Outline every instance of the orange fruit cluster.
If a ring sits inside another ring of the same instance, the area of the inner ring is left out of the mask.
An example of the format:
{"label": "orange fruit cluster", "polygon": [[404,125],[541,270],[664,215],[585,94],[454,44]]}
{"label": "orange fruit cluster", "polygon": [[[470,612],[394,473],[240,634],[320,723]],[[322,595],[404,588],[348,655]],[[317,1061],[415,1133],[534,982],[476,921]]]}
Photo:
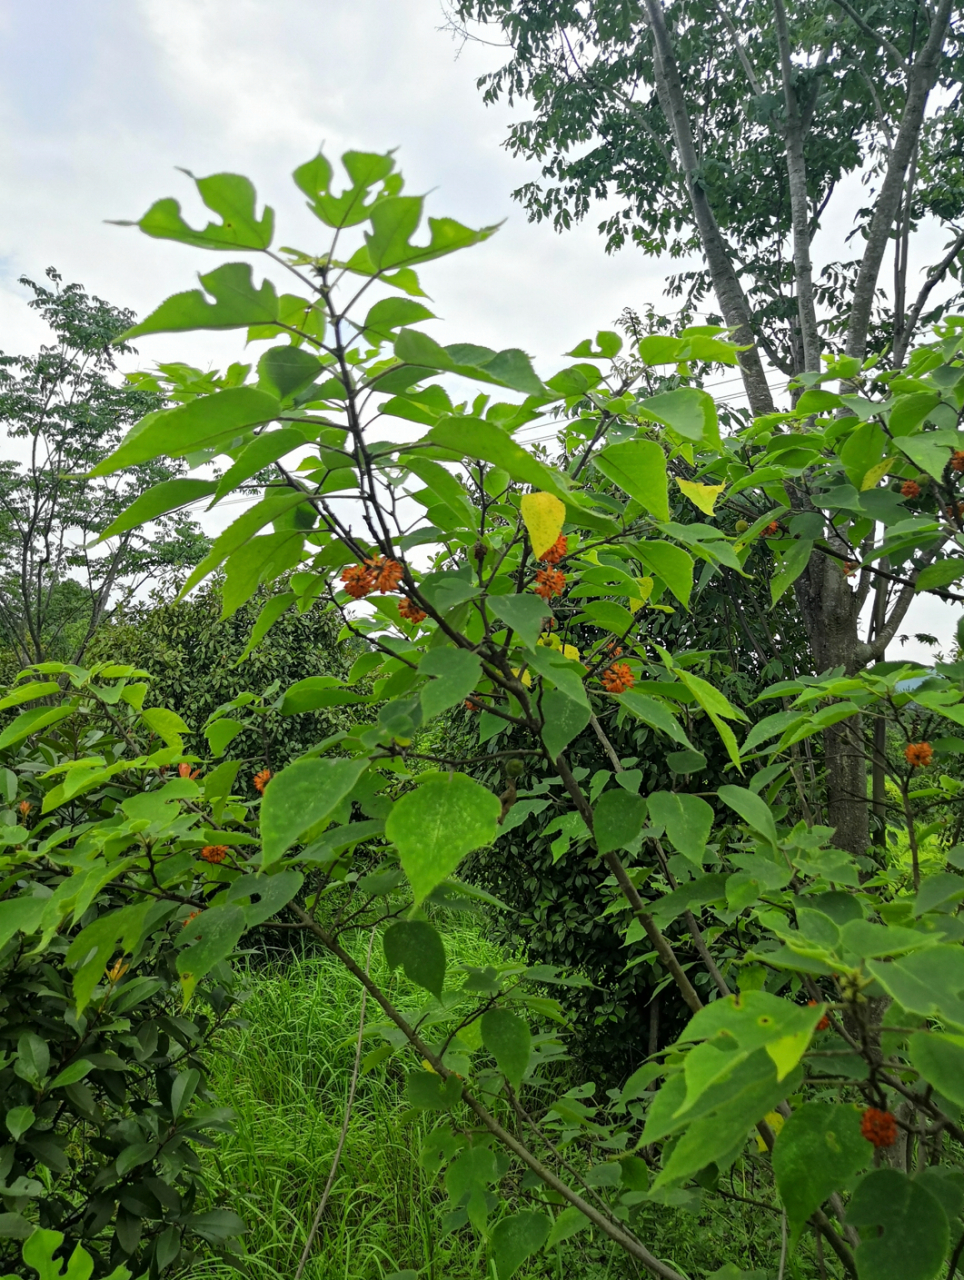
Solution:
{"label": "orange fruit cluster", "polygon": [[908,744],[904,751],[905,759],[914,767],[925,767],[931,763],[933,756],[933,749],[927,741]]}
{"label": "orange fruit cluster", "polygon": [[[822,1031],[828,1029],[830,1025],[829,1018],[825,1013],[816,1024],[816,1031]],[[812,999],[808,1001],[808,1006],[813,1007],[817,1005],[819,1001]]]}
{"label": "orange fruit cluster", "polygon": [[615,694],[619,694],[633,687],[634,679],[631,669],[627,663],[617,663],[602,673],[601,681],[606,691]]}
{"label": "orange fruit cluster", "polygon": [[556,565],[567,554],[568,540],[566,535],[560,535],[552,546],[539,557],[539,560],[550,565]]}
{"label": "orange fruit cluster", "polygon": [[255,788],[259,793],[263,795],[266,787],[272,776],[272,772],[269,768],[265,768],[257,773],[252,780]]}
{"label": "orange fruit cluster", "polygon": [[549,568],[540,570],[536,573],[534,590],[536,594],[546,600],[550,599],[555,596],[561,595],[565,587],[566,575],[557,569]]}
{"label": "orange fruit cluster", "polygon": [[182,923],[182,928],[186,928],[189,924],[201,914],[201,910],[199,909],[191,912]]}
{"label": "orange fruit cluster", "polygon": [[407,598],[403,598],[399,604],[399,613],[401,617],[413,625],[417,625],[423,621],[427,615],[423,610],[419,609],[417,605]]}
{"label": "orange fruit cluster", "polygon": [[780,526],[777,521],[773,521],[763,529],[762,534],[763,537],[774,537],[780,533]]}
{"label": "orange fruit cluster", "polygon": [[964,471],[964,451],[956,450],[950,461],[950,466],[952,470],[959,473]]}
{"label": "orange fruit cluster", "polygon": [[877,1148],[890,1147],[896,1142],[897,1134],[897,1127],[895,1118],[892,1113],[874,1108],[868,1108],[863,1113],[861,1120],[861,1131],[864,1138],[873,1144]]}
{"label": "orange fruit cluster", "polygon": [[921,491],[919,484],[913,480],[907,480],[902,484],[900,492],[904,498],[915,498],[919,496]]}
{"label": "orange fruit cluster", "polygon": [[340,578],[350,596],[355,599],[360,599],[375,591],[384,594],[394,590],[403,577],[403,566],[397,561],[379,556],[367,558],[363,563],[346,567],[341,573]]}
{"label": "orange fruit cluster", "polygon": [[205,861],[212,864],[217,864],[223,862],[229,851],[229,847],[225,845],[212,845],[210,846],[204,846],[201,850],[200,856]]}

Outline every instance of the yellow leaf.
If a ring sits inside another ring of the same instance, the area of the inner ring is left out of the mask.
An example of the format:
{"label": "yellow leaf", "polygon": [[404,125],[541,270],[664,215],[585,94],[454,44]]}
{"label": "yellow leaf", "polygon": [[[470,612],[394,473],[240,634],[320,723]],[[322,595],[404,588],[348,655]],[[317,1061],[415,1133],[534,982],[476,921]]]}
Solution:
{"label": "yellow leaf", "polygon": [[766,1045],[766,1050],[777,1069],[777,1078],[780,1082],[796,1067],[807,1047],[811,1037],[811,1031],[788,1035]]}
{"label": "yellow leaf", "polygon": [[705,485],[687,480],[677,479],[677,484],[686,497],[701,511],[708,515],[713,515],[715,503],[725,488],[725,484],[715,486]]}
{"label": "yellow leaf", "polygon": [[438,1074],[435,1069],[427,1059],[423,1058],[422,1065],[426,1071],[430,1072],[434,1074]]}
{"label": "yellow leaf", "polygon": [[542,492],[525,494],[520,501],[521,513],[528,533],[534,556],[538,560],[552,547],[560,535],[565,517],[565,505],[554,495]]}
{"label": "yellow leaf", "polygon": [[868,470],[865,474],[861,483],[861,491],[866,491],[875,488],[879,482],[886,474],[896,460],[892,457],[883,460]]}
{"label": "yellow leaf", "polygon": [[[785,1117],[778,1112],[771,1111],[767,1113],[764,1119],[775,1135],[779,1134],[785,1122]],[[756,1139],[758,1150],[762,1152],[766,1150],[766,1144],[761,1136],[757,1132]]]}
{"label": "yellow leaf", "polygon": [[[527,669],[522,672],[521,679],[522,683],[527,687],[531,687],[532,682],[530,673],[528,669]],[[520,672],[520,668],[512,668],[512,674],[518,677]]]}
{"label": "yellow leaf", "polygon": [[636,578],[635,581],[639,590],[637,595],[629,598],[628,605],[629,609],[634,613],[641,609],[649,598],[652,593],[654,585],[654,579],[649,576],[640,578]]}
{"label": "yellow leaf", "polygon": [[578,661],[580,660],[580,651],[574,645],[566,644],[562,647],[563,656],[568,659]]}

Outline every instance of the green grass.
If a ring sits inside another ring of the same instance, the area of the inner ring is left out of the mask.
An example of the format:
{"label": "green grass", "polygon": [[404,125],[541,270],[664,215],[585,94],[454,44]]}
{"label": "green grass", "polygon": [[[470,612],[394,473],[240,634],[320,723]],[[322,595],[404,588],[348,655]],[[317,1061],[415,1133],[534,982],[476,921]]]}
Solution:
{"label": "green grass", "polygon": [[[211,1083],[220,1103],[235,1109],[236,1132],[206,1158],[212,1201],[234,1209],[249,1224],[242,1267],[251,1280],[292,1280],[316,1208],[328,1176],[343,1120],[358,1031],[360,995],[354,980],[330,957],[314,954],[265,969],[252,968],[247,976],[246,1029],[226,1035],[213,1064]],[[401,1068],[378,1068],[361,1078],[339,1171],[304,1280],[381,1280],[399,1270],[414,1269],[421,1280],[472,1280],[489,1275],[484,1248],[470,1230],[440,1235],[445,1191],[421,1172],[418,1155],[425,1123],[405,1124]],[[768,1246],[763,1263],[752,1243],[762,1233],[740,1216],[714,1210],[695,1215],[653,1204],[637,1228],[652,1249],[694,1280],[732,1260],[743,1266],[771,1264]],[[517,1279],[630,1280],[642,1274],[621,1250],[585,1232],[518,1272]],[[476,927],[462,926],[445,931],[450,963],[489,964],[501,956]],[[413,990],[397,975],[388,975],[377,941],[372,958],[372,974],[404,1004]],[[208,1259],[191,1267],[191,1280],[225,1280],[238,1272],[223,1261]],[[369,1001],[368,1020],[375,1024],[381,1014]],[[382,1042],[372,1038],[366,1050]]]}

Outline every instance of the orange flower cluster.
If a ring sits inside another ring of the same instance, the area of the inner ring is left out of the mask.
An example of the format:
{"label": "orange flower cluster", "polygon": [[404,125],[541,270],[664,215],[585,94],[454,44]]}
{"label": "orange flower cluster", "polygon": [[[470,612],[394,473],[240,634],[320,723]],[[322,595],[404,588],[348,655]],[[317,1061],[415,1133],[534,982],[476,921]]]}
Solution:
{"label": "orange flower cluster", "polygon": [[950,461],[950,468],[957,473],[964,472],[964,451],[956,450]]}
{"label": "orange flower cluster", "polygon": [[472,697],[465,699],[464,704],[467,709],[472,712],[478,712],[480,709],[478,705],[472,699],[478,696],[473,693]]}
{"label": "orange flower cluster", "polygon": [[196,769],[192,770],[190,763],[183,762],[178,765],[177,773],[179,777],[193,780],[200,776],[200,769]]}
{"label": "orange flower cluster", "polygon": [[546,600],[562,594],[566,581],[566,576],[560,570],[549,568],[540,570],[536,573],[534,590],[536,594]]}
{"label": "orange flower cluster", "polygon": [[414,625],[418,625],[426,618],[427,614],[416,606],[412,601],[407,598],[403,598],[399,604],[399,613],[402,618]]}
{"label": "orange flower cluster", "polygon": [[561,534],[554,544],[539,557],[539,560],[550,565],[556,565],[567,554],[568,542],[567,536]]}
{"label": "orange flower cluster", "polygon": [[394,590],[403,577],[403,566],[397,561],[379,556],[366,559],[364,563],[345,567],[340,576],[347,592],[355,599],[360,599],[375,591],[384,594]]}
{"label": "orange flower cluster", "polygon": [[850,577],[854,575],[858,567],[857,563],[852,561],[843,561],[843,569],[845,576]]}
{"label": "orange flower cluster", "polygon": [[191,912],[182,923],[182,928],[186,928],[192,920],[196,919],[201,913],[200,909]]}
{"label": "orange flower cluster", "polygon": [[623,650],[621,646],[617,645],[615,640],[611,639],[606,643],[605,648],[606,652],[612,657],[618,657],[622,654]]}
{"label": "orange flower cluster", "polygon": [[873,1144],[875,1148],[891,1147],[896,1142],[897,1134],[897,1127],[895,1118],[892,1113],[874,1108],[868,1108],[863,1113],[861,1120],[861,1131],[864,1138]]}
{"label": "orange flower cluster", "polygon": [[907,480],[902,484],[900,492],[904,498],[915,498],[919,496],[921,491],[919,484],[913,480]]}
{"label": "orange flower cluster", "polygon": [[[816,1031],[823,1031],[829,1028],[830,1024],[829,1018],[825,1013],[816,1024]],[[808,1000],[808,1006],[813,1007],[817,1005],[818,1001],[814,999]]]}
{"label": "orange flower cluster", "polygon": [[200,856],[205,861],[212,864],[217,864],[223,862],[229,852],[229,846],[223,845],[212,845],[210,846],[204,846],[201,850]]}
{"label": "orange flower cluster", "polygon": [[253,779],[253,784],[258,793],[263,795],[266,787],[272,777],[272,773],[269,768],[265,768],[257,773]]}
{"label": "orange flower cluster", "polygon": [[905,748],[904,755],[908,763],[914,767],[925,767],[931,763],[933,756],[933,749],[927,741],[918,743],[911,743]]}
{"label": "orange flower cluster", "polygon": [[631,669],[627,663],[619,663],[602,673],[601,681],[606,691],[615,694],[619,694],[633,687],[634,679]]}
{"label": "orange flower cluster", "polygon": [[772,537],[777,536],[780,532],[780,526],[777,521],[773,521],[763,529],[762,534],[763,537]]}
{"label": "orange flower cluster", "polygon": [[33,807],[29,800],[24,799],[19,803],[18,808],[21,815],[25,818],[30,813]]}

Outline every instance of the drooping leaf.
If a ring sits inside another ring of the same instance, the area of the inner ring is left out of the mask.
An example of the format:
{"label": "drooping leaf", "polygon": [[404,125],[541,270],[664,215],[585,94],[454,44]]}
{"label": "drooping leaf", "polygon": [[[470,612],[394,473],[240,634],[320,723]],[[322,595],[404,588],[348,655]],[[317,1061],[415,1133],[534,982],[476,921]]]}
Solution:
{"label": "drooping leaf", "polygon": [[234,949],[246,926],[244,912],[240,907],[232,904],[219,904],[201,912],[184,933],[191,943],[177,956],[177,969],[184,983],[192,988],[217,964],[228,957]]}
{"label": "drooping leaf", "polygon": [[668,488],[665,456],[660,446],[653,441],[633,440],[609,445],[593,458],[598,469],[658,520],[669,520]]}
{"label": "drooping leaf", "polygon": [[268,349],[260,358],[258,364],[259,381],[268,392],[282,400],[286,400],[307,388],[318,378],[324,367],[318,357],[286,342]]}
{"label": "drooping leaf", "polygon": [[728,785],[720,788],[717,793],[722,801],[737,813],[747,824],[763,835],[774,845],[779,841],[773,813],[762,797],[745,788]]}
{"label": "drooping leaf", "polygon": [[423,718],[425,722],[463,700],[477,686],[481,673],[481,661],[475,654],[465,649],[450,647],[429,650],[419,662],[419,673],[432,677],[421,689],[420,696]]}
{"label": "drooping leaf", "polygon": [[262,866],[266,868],[278,860],[293,845],[311,837],[317,831],[354,787],[368,766],[367,758],[341,759],[315,759],[299,759],[274,776],[265,789],[260,811],[260,829],[263,843]]}
{"label": "drooping leaf", "polygon": [[446,959],[444,945],[438,931],[426,921],[415,920],[411,921],[397,921],[386,930],[383,939],[385,956],[391,970],[401,965],[408,979],[441,999],[446,969]]}
{"label": "drooping leaf", "polygon": [[20,713],[0,734],[0,750],[13,746],[23,741],[28,737],[64,719],[72,714],[72,707],[39,707]]}
{"label": "drooping leaf", "polygon": [[213,493],[217,487],[217,482],[186,478],[177,478],[160,483],[139,496],[99,535],[98,542],[147,523]]}
{"label": "drooping leaf", "polygon": [[497,426],[482,419],[465,416],[448,418],[439,423],[430,430],[428,439],[450,450],[460,458],[466,456],[491,463],[507,472],[513,480],[553,494],[563,501],[569,495],[560,474],[541,462]]}
{"label": "drooping leaf", "polygon": [[531,1052],[531,1034],[528,1026],[522,1018],[503,1008],[495,1008],[487,1011],[481,1018],[482,1042],[494,1057],[500,1070],[515,1090],[519,1088],[528,1065]]}
{"label": "drooping leaf", "polygon": [[406,1094],[409,1102],[416,1110],[449,1110],[457,1103],[461,1095],[461,1084],[456,1074],[451,1074],[444,1079],[433,1071],[416,1071],[409,1072],[406,1081]]}
{"label": "drooping leaf", "polygon": [[487,597],[486,606],[493,614],[513,630],[527,648],[534,648],[546,618],[551,615],[551,608],[539,597],[528,594],[511,594]]}
{"label": "drooping leaf", "polygon": [[688,607],[693,587],[694,563],[692,556],[682,548],[666,541],[657,542],[648,541],[637,543],[635,548],[640,558],[650,571],[661,579],[673,594],[684,606]]}
{"label": "drooping leaf", "polygon": [[622,788],[602,792],[593,809],[593,827],[596,846],[599,853],[604,854],[615,850],[632,848],[639,837],[646,816],[647,802],[641,796],[628,794]]}
{"label": "drooping leaf", "polygon": [[861,1231],[861,1243],[857,1248],[855,1258],[860,1280],[934,1280],[941,1272],[948,1248],[949,1236],[947,1217],[940,1203],[919,1179],[911,1179],[898,1169],[880,1168],[869,1172],[856,1187],[847,1209],[846,1222]]}
{"label": "drooping leaf", "polygon": [[947,1098],[959,1106],[964,1105],[964,1037],[934,1031],[914,1033],[909,1040],[909,1051],[912,1064],[926,1081]]}
{"label": "drooping leaf", "polygon": [[527,1210],[503,1218],[493,1230],[491,1238],[493,1254],[498,1280],[509,1280],[526,1259],[543,1247],[548,1237],[552,1223],[548,1216],[542,1212]]}
{"label": "drooping leaf", "polygon": [[651,794],[648,799],[649,813],[653,826],[665,830],[668,837],[678,851],[697,865],[701,865],[714,817],[713,808],[700,797],[686,793],[673,793],[661,791]]}
{"label": "drooping leaf", "polygon": [[773,1168],[781,1198],[786,1209],[793,1246],[812,1213],[824,1203],[831,1193],[843,1187],[870,1162],[874,1150],[861,1133],[860,1112],[855,1106],[823,1102],[809,1102],[795,1110],[785,1122],[776,1139],[772,1156]]}
{"label": "drooping leaf", "polygon": [[653,698],[634,689],[622,693],[619,700],[634,716],[653,728],[657,729],[688,750],[694,750],[683,728],[669,709],[662,703]]}
{"label": "drooping leaf", "polygon": [[542,731],[543,740],[553,760],[562,752],[574,738],[586,728],[592,715],[589,707],[575,701],[559,690],[551,689],[544,695],[542,706],[545,722]]}
{"label": "drooping leaf", "polygon": [[707,485],[692,481],[677,478],[677,484],[686,497],[701,511],[708,515],[713,515],[716,503],[726,486],[725,484],[715,485]]}
{"label": "drooping leaf", "polygon": [[491,842],[496,838],[501,806],[497,796],[463,773],[429,775],[415,790],[404,795],[396,802],[386,823],[386,836],[397,845],[401,864],[412,887],[416,902],[422,901],[430,892],[453,872],[466,854]]}
{"label": "drooping leaf", "polygon": [[520,509],[529,537],[533,555],[537,561],[555,544],[561,532],[566,515],[565,505],[553,494],[549,493],[536,492],[523,495],[520,501]]}
{"label": "drooping leaf", "polygon": [[716,405],[709,393],[697,388],[679,388],[644,400],[639,406],[641,414],[670,427],[685,438],[717,449],[721,446]]}
{"label": "drooping leaf", "polygon": [[366,696],[346,687],[340,679],[330,676],[311,676],[298,681],[284,692],[281,702],[280,711],[282,715],[295,715],[333,706],[354,705],[368,701]]}

